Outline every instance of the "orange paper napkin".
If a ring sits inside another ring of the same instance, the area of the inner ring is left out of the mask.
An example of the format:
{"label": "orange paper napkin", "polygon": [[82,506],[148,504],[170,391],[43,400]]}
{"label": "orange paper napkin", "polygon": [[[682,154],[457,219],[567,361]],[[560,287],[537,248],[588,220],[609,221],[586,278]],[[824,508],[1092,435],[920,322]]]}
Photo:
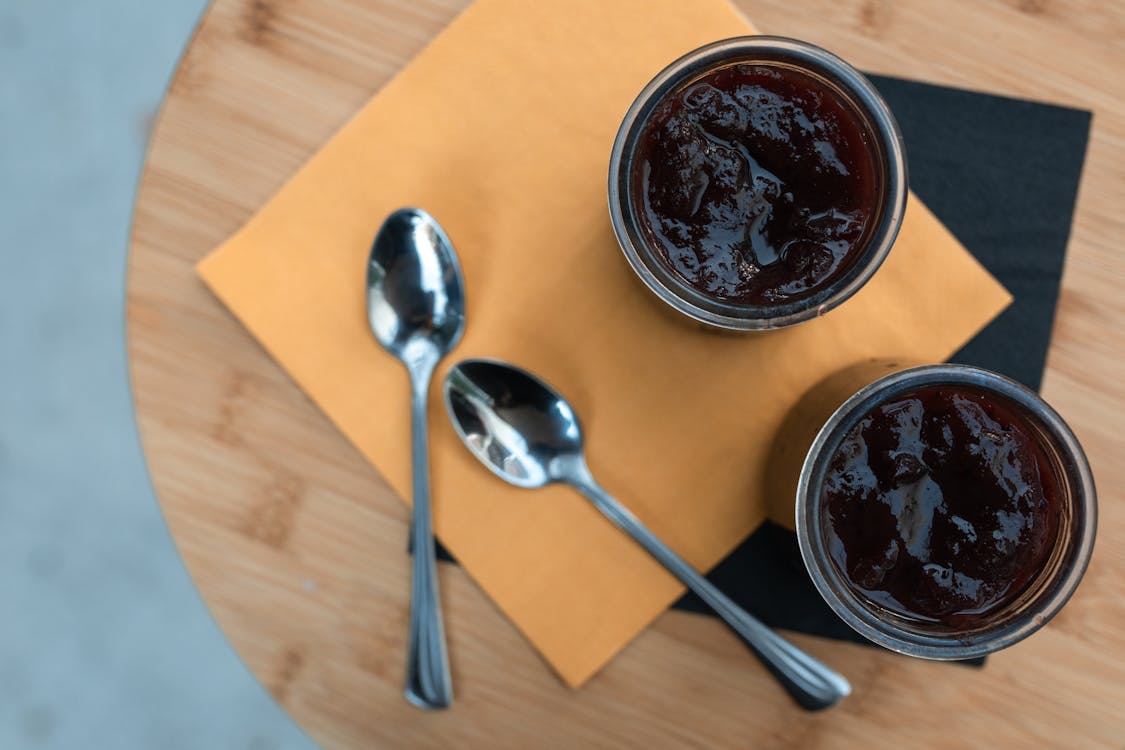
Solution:
{"label": "orange paper napkin", "polygon": [[[544,376],[572,400],[586,427],[590,465],[603,484],[695,567],[709,569],[764,520],[767,504],[761,488],[763,464],[780,419],[807,387],[828,373],[866,357],[889,356],[932,361],[944,359],[1010,302],[1007,294],[916,199],[912,199],[898,243],[873,281],[845,305],[823,318],[779,333],[736,335],[707,333],[663,307],[634,277],[614,240],[606,207],[607,162],[616,128],[634,96],[664,65],[697,45],[753,31],[725,0],[570,0],[566,1],[478,0],[356,115],[245,227],[198,266],[204,280],[405,499],[409,498],[408,384],[403,367],[378,347],[366,325],[364,265],[376,230],[387,213],[403,205],[421,205],[443,223],[460,254],[467,286],[467,330],[463,342],[436,374],[461,357],[488,356],[509,360]],[[576,494],[562,487],[531,492],[508,487],[475,462],[448,426],[437,381],[430,395],[435,531],[466,569],[571,686],[579,686],[682,593],[681,585]]]}

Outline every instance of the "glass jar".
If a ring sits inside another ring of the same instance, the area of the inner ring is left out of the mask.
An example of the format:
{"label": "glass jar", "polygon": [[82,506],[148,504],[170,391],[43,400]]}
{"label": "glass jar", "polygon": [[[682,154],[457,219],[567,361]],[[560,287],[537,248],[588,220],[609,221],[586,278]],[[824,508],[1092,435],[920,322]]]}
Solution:
{"label": "glass jar", "polygon": [[[886,375],[861,388],[841,404],[821,427],[806,455],[797,485],[796,527],[803,560],[817,589],[836,614],[866,638],[897,652],[928,659],[957,660],[978,657],[1012,645],[1039,629],[1055,615],[1073,594],[1090,560],[1096,529],[1096,493],[1090,468],[1079,442],[1060,416],[1034,392],[999,374],[970,366],[942,364],[911,368]],[[973,618],[973,624],[961,628],[909,617],[883,606],[861,593],[839,568],[829,549],[831,535],[825,499],[825,481],[832,459],[853,427],[873,410],[907,393],[930,386],[965,386],[977,393],[994,396],[1029,424],[1052,466],[1059,490],[1057,527],[1041,568],[1010,601]]]}
{"label": "glass jar", "polygon": [[[703,46],[673,62],[644,87],[626,114],[614,142],[609,167],[609,205],[613,227],[625,257],[640,279],[662,300],[684,315],[715,327],[736,330],[762,330],[790,326],[822,315],[854,295],[874,274],[888,254],[902,223],[908,190],[904,147],[898,127],[886,103],[868,80],[853,67],[820,47],[791,39],[768,36],[751,36],[730,39]],[[801,74],[841,103],[854,119],[870,156],[876,181],[875,202],[862,237],[849,254],[848,266],[808,296],[770,304],[741,304],[702,293],[669,266],[651,233],[644,230],[637,206],[636,154],[650,117],[667,98],[684,91],[702,77],[729,67],[746,64],[790,69]]]}

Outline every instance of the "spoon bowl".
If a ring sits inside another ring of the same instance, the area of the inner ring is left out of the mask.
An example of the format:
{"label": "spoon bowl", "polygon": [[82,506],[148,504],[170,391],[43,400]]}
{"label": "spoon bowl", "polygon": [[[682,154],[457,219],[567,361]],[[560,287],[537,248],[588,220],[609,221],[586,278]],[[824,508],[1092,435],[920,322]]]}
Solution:
{"label": "spoon bowl", "polygon": [[369,324],[378,342],[390,353],[405,362],[424,361],[435,356],[439,359],[459,342],[464,328],[464,292],[461,271],[451,242],[438,223],[424,210],[405,207],[394,212],[385,220],[374,241],[367,266],[367,309]]}
{"label": "spoon bowl", "polygon": [[444,391],[447,406],[454,428],[470,451],[487,467],[504,480],[521,487],[534,488],[548,483],[566,481],[566,471],[577,461],[582,462],[583,441],[579,419],[563,397],[542,381],[524,370],[492,360],[475,359],[461,362],[449,370]]}

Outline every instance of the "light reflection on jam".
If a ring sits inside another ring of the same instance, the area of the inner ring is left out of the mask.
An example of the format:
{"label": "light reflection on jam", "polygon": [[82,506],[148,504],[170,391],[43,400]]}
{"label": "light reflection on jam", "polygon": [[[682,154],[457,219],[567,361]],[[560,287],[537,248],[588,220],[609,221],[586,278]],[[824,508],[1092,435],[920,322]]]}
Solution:
{"label": "light reflection on jam", "polygon": [[931,386],[904,394],[870,412],[849,432],[830,462],[824,489],[829,549],[837,567],[857,590],[879,605],[907,617],[965,630],[1014,600],[1044,566],[1057,534],[1060,494],[1057,476],[1032,423],[1002,397],[963,386]]}
{"label": "light reflection on jam", "polygon": [[715,70],[667,97],[648,120],[637,147],[633,190],[641,225],[670,269],[704,295],[727,302],[763,306],[776,305],[809,297],[839,278],[853,263],[869,231],[878,191],[874,163],[860,118],[823,83],[808,74],[778,65],[742,64]]}

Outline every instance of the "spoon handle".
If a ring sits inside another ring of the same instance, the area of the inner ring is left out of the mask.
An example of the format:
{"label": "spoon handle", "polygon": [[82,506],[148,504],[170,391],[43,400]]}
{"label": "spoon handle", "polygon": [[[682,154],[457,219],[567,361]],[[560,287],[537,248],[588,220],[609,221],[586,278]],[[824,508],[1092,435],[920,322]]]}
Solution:
{"label": "spoon handle", "polygon": [[590,479],[575,483],[576,488],[592,501],[596,507],[616,525],[628,534],[705,602],[738,634],[802,707],[812,711],[830,707],[850,693],[850,685],[844,677],[782,638],[723,594],[649,530],[628,510]]}
{"label": "spoon handle", "polygon": [[452,685],[439,598],[430,499],[427,418],[427,396],[430,378],[428,373],[413,373],[412,378],[413,391],[411,406],[412,428],[412,475],[413,509],[411,528],[412,566],[411,612],[405,697],[416,706],[427,709],[447,708],[452,702]]}

